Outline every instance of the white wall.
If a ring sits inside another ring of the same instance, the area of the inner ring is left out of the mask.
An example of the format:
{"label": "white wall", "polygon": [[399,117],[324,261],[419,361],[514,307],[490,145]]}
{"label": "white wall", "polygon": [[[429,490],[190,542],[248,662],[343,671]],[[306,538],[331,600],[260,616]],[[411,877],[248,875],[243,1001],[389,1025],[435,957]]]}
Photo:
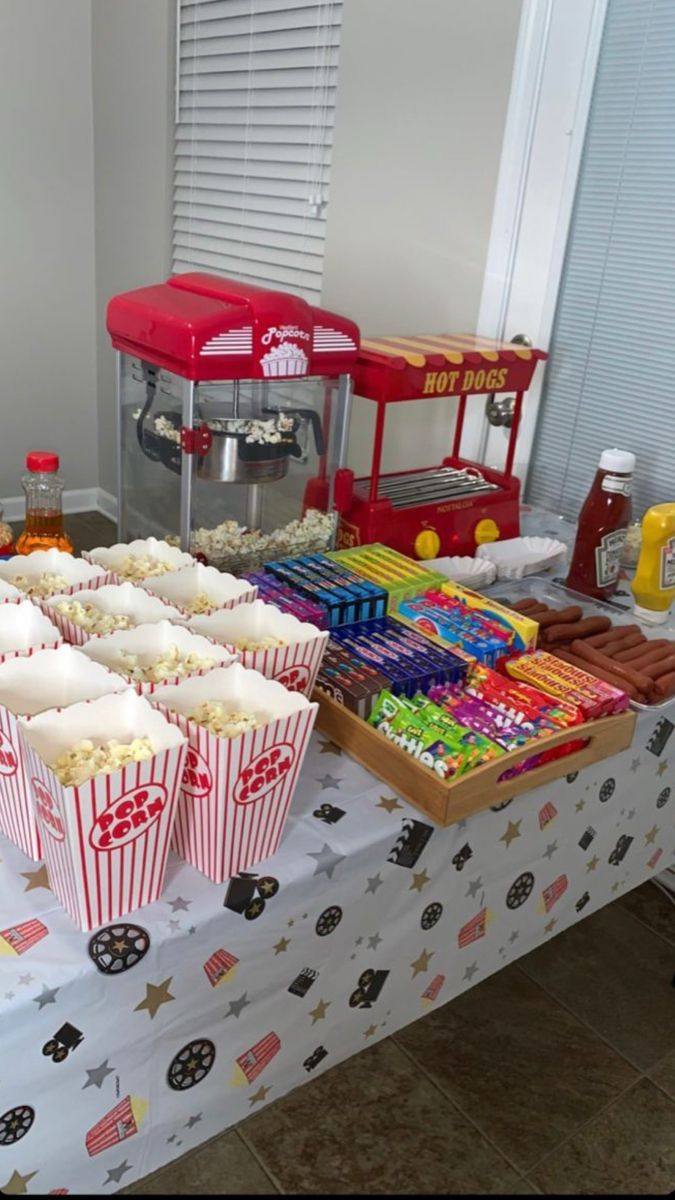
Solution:
{"label": "white wall", "polygon": [[[364,334],[472,332],[476,327],[521,4],[517,0],[344,0],[335,142],[328,212],[323,303],[358,320]],[[453,401],[439,400],[399,407],[388,423],[384,464],[391,469],[436,463],[450,442]],[[375,406],[361,400],[355,404],[351,444],[352,463],[359,472],[368,468]]]}
{"label": "white wall", "polygon": [[96,274],[96,330],[98,357],[98,450],[100,487],[116,494],[114,354],[105,328],[105,307],[111,295],[143,285],[162,281],[170,272],[171,214],[170,182],[173,120],[172,93],[174,78],[174,2],[168,0],[91,0],[93,15],[91,62],[94,110]]}
{"label": "white wall", "polygon": [[0,496],[18,495],[25,456],[29,449],[53,449],[61,455],[63,472],[71,489],[97,484],[96,351],[94,301],[93,135],[90,56],[91,0],[2,0],[0,7],[0,76],[2,92],[0,111],[0,351],[1,375]]}

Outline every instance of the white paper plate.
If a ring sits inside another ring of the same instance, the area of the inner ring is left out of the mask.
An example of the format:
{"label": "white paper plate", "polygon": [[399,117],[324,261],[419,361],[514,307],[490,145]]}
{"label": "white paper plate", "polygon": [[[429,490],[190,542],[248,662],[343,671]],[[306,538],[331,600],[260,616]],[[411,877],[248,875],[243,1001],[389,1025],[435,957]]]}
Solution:
{"label": "white paper plate", "polygon": [[497,571],[494,564],[484,559],[474,558],[466,556],[448,556],[425,561],[421,564],[430,570],[438,572],[459,585],[477,588],[490,586],[497,576]]}
{"label": "white paper plate", "polygon": [[519,579],[526,575],[533,574],[548,570],[561,560],[567,551],[564,543],[549,537],[521,537],[482,545],[477,548],[476,554],[478,558],[490,562],[495,566],[498,580]]}

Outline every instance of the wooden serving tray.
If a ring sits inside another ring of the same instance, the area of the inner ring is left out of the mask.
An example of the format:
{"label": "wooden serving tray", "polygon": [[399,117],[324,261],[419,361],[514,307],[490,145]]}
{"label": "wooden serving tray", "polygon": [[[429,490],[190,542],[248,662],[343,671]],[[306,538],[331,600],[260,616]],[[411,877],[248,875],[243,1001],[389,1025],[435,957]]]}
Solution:
{"label": "wooden serving tray", "polygon": [[458,780],[443,781],[359,717],[316,688],[311,698],[319,703],[316,727],[395,791],[442,826],[448,826],[474,813],[505,802],[516,796],[618,753],[632,745],[637,713],[631,711],[590,722],[554,734],[536,747],[550,749],[583,738],[588,740],[586,745],[570,754],[506,780],[498,778],[507,770],[537,753],[532,745],[505,754],[497,760],[476,768]]}

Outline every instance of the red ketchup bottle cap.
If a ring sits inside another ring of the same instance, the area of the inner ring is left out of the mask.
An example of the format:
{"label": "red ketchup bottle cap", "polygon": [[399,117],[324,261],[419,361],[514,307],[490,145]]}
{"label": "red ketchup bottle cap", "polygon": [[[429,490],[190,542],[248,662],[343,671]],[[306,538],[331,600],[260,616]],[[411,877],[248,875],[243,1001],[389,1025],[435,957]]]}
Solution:
{"label": "red ketchup bottle cap", "polygon": [[39,451],[35,451],[28,454],[26,458],[26,466],[29,471],[36,472],[54,473],[58,471],[60,463],[59,456],[51,452]]}

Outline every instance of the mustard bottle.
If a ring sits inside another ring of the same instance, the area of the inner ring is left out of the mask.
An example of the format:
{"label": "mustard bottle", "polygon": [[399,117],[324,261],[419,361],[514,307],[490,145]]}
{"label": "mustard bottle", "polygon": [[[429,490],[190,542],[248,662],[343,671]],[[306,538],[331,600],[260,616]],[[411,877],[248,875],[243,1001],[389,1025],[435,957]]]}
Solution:
{"label": "mustard bottle", "polygon": [[667,620],[670,607],[675,597],[675,502],[652,506],[645,514],[642,526],[642,545],[636,571],[631,586],[635,599],[634,613],[640,618],[651,623],[662,623]]}

